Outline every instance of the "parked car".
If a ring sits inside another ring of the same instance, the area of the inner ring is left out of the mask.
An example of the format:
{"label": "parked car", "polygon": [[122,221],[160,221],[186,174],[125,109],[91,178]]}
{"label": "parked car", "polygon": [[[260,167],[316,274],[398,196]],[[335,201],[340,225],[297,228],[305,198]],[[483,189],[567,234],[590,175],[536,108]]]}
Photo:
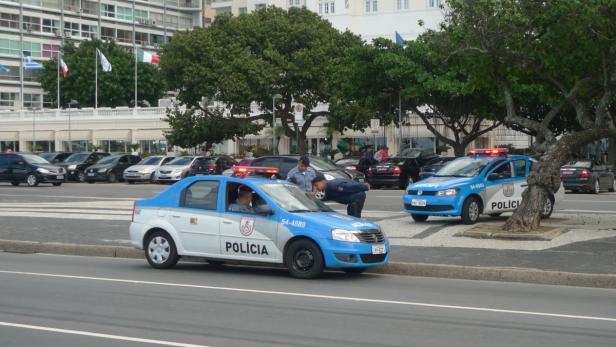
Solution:
{"label": "parked car", "polygon": [[159,168],[155,173],[155,180],[160,183],[171,182],[176,182],[188,176],[209,175],[220,175],[226,170],[233,167],[237,163],[231,158],[227,156],[215,157],[187,156],[179,157]]}
{"label": "parked car", "polygon": [[612,192],[616,191],[616,184],[615,175],[611,167],[606,165],[599,165],[589,160],[579,160],[569,162],[560,169],[561,178],[565,189],[575,192],[582,191],[587,191],[598,195],[603,189]]}
{"label": "parked car", "polygon": [[65,169],[51,164],[51,163],[35,154],[29,153],[0,153],[0,181],[9,182],[14,186],[24,183],[28,186],[33,187],[39,185],[39,183],[50,183],[55,186],[59,186],[65,181]]}
{"label": "parked car", "polygon": [[394,157],[388,158],[382,162],[371,166],[368,170],[367,177],[368,182],[373,188],[377,189],[383,186],[398,187],[401,189],[405,189],[409,184],[419,180],[419,170],[425,163],[435,159],[436,155],[431,157]]}
{"label": "parked car", "polygon": [[419,175],[419,180],[422,180],[431,177],[439,170],[443,167],[449,162],[457,158],[455,157],[437,157],[427,162],[420,168]]}
{"label": "parked car", "polygon": [[64,162],[57,164],[66,169],[67,173],[67,179],[74,181],[85,182],[85,169],[90,166],[95,164],[101,159],[105,157],[110,156],[110,153],[102,152],[82,152],[78,153],[73,153],[70,157],[66,158]]}
{"label": "parked car", "polygon": [[[255,167],[265,167],[276,168],[280,171],[277,176],[281,179],[286,179],[288,172],[292,169],[297,166],[300,157],[296,155],[289,155],[287,156],[264,156],[253,160],[250,166]],[[332,180],[337,178],[348,179],[360,179],[360,176],[355,176],[331,162],[330,160],[318,157],[310,157],[310,166],[316,171],[324,175],[327,180]]]}
{"label": "parked car", "polygon": [[251,165],[252,161],[253,161],[257,158],[252,157],[254,158],[247,158],[243,159],[237,164],[232,167],[225,170],[222,173],[223,176],[234,176],[235,174],[235,168],[241,166],[247,167]]}
{"label": "parked car", "polygon": [[89,167],[85,171],[85,180],[89,183],[94,183],[98,181],[113,183],[123,179],[123,173],[125,169],[139,162],[142,159],[138,156],[126,154],[121,154],[117,155],[111,155],[100,160],[95,164]]}
{"label": "parked car", "polygon": [[68,152],[46,152],[44,153],[39,153],[38,155],[49,162],[53,164],[56,164],[64,162],[67,158],[73,154],[74,153]]}
{"label": "parked car", "polygon": [[378,162],[374,159],[370,158],[352,157],[348,157],[346,158],[340,159],[335,162],[336,165],[344,169],[357,171],[363,173],[364,175],[367,174],[368,168]]}
{"label": "parked car", "polygon": [[123,178],[127,183],[132,184],[136,182],[143,181],[148,181],[153,183],[155,180],[155,172],[157,169],[175,159],[175,157],[167,156],[152,156],[145,158],[135,165],[128,167],[123,173]]}

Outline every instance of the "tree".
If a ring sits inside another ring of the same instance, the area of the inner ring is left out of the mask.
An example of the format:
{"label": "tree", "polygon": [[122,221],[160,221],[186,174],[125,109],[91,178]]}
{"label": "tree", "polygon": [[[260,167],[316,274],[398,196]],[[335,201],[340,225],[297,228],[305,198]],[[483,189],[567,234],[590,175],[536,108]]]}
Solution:
{"label": "tree", "polygon": [[208,151],[214,144],[219,143],[225,140],[235,139],[235,135],[243,137],[246,134],[258,133],[264,126],[252,122],[248,119],[243,119],[237,120],[226,117],[223,109],[209,109],[207,114],[199,109],[191,109],[183,110],[177,107],[167,112],[166,120],[171,128],[164,133],[170,145],[174,145],[184,148],[192,148],[204,144]]}
{"label": "tree", "polygon": [[[390,40],[384,39],[375,39],[371,45],[353,48],[348,56],[336,67],[336,86],[340,94],[332,102],[330,124],[340,124],[339,132],[347,126],[357,131],[368,126],[370,118],[378,118],[384,124],[398,123],[398,109],[402,107],[402,115],[410,111],[418,115],[428,129],[442,142],[452,147],[456,155],[463,155],[467,146],[476,139],[501,124],[495,120],[501,110],[491,90],[482,87],[469,78],[464,65],[450,56],[441,34],[436,32],[428,32],[403,48]],[[399,105],[399,94],[402,100]],[[442,127],[435,126],[438,122]]]}
{"label": "tree", "polygon": [[444,26],[447,35],[457,42],[457,48],[451,52],[472,65],[474,78],[492,86],[502,96],[504,123],[535,136],[535,150],[541,154],[540,162],[534,165],[528,180],[529,188],[523,193],[523,201],[506,223],[503,229],[516,232],[527,232],[538,228],[540,224],[540,213],[548,197],[556,192],[560,185],[559,169],[578,149],[591,141],[616,136],[616,115],[614,111],[616,80],[616,2],[605,0],[563,1],[505,0],[492,1],[473,0],[449,0],[450,11]]}
{"label": "tree", "polygon": [[[95,85],[95,53],[97,46],[110,62],[113,68],[111,72],[103,72],[99,60],[98,65],[98,107],[129,106],[133,104],[134,94],[134,64],[135,58],[130,49],[119,46],[112,42],[105,42],[93,39],[76,46],[71,42],[66,42],[62,49],[63,58],[69,69],[68,78],[60,77],[61,105],[65,105],[71,100],[77,100],[82,107],[94,107]],[[138,99],[147,100],[149,104],[156,105],[166,89],[157,67],[149,64],[138,63]],[[45,91],[53,101],[57,100],[57,77],[58,61],[54,58],[43,63],[45,70],[40,72],[38,79]]]}
{"label": "tree", "polygon": [[[281,120],[286,135],[294,139],[299,134],[301,152],[305,152],[305,136],[316,117],[328,115],[326,110],[315,111],[316,107],[330,99],[330,67],[342,57],[347,47],[360,44],[359,38],[347,32],[341,33],[316,14],[304,8],[292,8],[287,11],[274,7],[271,7],[235,17],[220,15],[210,27],[176,34],[171,42],[163,47],[161,57],[161,69],[170,87],[178,90],[178,100],[187,107],[201,110],[206,118],[212,115],[207,103],[214,100],[220,103],[229,111],[226,122],[249,121],[271,122],[272,95],[281,94],[276,107],[276,117]],[[304,104],[304,124],[298,128],[293,122],[292,101]]]}

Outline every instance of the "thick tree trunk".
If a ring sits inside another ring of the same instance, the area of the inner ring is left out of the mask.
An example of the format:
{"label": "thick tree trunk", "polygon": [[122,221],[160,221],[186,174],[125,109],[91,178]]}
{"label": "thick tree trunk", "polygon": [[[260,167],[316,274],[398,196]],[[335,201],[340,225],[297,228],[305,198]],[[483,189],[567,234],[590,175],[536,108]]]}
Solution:
{"label": "thick tree trunk", "polygon": [[465,144],[457,143],[454,146],[453,144],[454,154],[457,158],[458,157],[464,156],[466,153],[465,154],[466,149],[466,145]]}

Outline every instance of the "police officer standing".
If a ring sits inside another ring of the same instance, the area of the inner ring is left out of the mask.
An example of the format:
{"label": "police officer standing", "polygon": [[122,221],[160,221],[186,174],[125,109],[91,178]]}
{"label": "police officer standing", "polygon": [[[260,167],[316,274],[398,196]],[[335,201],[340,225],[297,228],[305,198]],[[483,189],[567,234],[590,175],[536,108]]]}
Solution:
{"label": "police officer standing", "polygon": [[312,192],[312,181],[317,175],[315,170],[310,167],[310,159],[306,156],[301,156],[297,166],[288,172],[287,181],[288,181],[298,186],[303,190],[307,192]]}
{"label": "police officer standing", "polygon": [[323,175],[319,175],[312,180],[313,194],[321,193],[325,193],[325,199],[335,201],[335,202],[347,205],[347,214],[361,219],[361,215],[366,198],[366,193],[364,193],[370,189],[367,185],[359,183],[346,179],[336,179],[327,181]]}

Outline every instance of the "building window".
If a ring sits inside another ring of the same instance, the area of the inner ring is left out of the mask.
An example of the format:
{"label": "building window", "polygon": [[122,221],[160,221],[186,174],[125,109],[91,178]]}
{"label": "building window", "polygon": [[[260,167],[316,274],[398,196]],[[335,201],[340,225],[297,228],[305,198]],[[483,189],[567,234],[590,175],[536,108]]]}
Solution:
{"label": "building window", "polygon": [[431,8],[440,8],[441,4],[441,0],[428,0],[428,7]]}
{"label": "building window", "polygon": [[113,5],[105,4],[101,4],[101,15],[103,16],[115,18],[115,6]]}
{"label": "building window", "polygon": [[320,0],[318,4],[319,12],[319,14],[331,14],[335,13],[335,1],[333,0]]}
{"label": "building window", "polygon": [[372,12],[377,12],[378,10],[378,0],[365,0],[365,11],[369,13]]}
{"label": "building window", "polygon": [[255,10],[259,10],[264,9],[266,8],[266,4],[256,4],[255,6]]}
{"label": "building window", "polygon": [[60,50],[60,46],[59,45],[47,44],[43,44],[42,47],[42,56],[48,58],[55,58],[57,57]]}
{"label": "building window", "polygon": [[134,15],[137,21],[139,21],[139,19],[146,20],[148,19],[148,12],[144,10],[141,10],[135,9]]}
{"label": "building window", "polygon": [[125,20],[132,21],[133,17],[132,13],[132,9],[130,8],[125,7],[117,6],[116,12],[116,18],[123,20]]}
{"label": "building window", "polygon": [[0,54],[11,55],[19,56],[20,54],[19,45],[19,41],[10,40],[6,39],[0,39]]}
{"label": "building window", "polygon": [[0,92],[0,106],[11,107],[15,106],[15,103],[18,98],[18,93],[4,92]]}
{"label": "building window", "polygon": [[118,42],[131,43],[132,43],[132,31],[126,30],[117,29],[117,35],[116,39]]}
{"label": "building window", "polygon": [[36,82],[39,76],[40,72],[41,71],[34,70],[30,70],[24,69],[23,76],[24,81],[32,82]]}
{"label": "building window", "polygon": [[151,12],[149,14],[150,16],[151,24],[154,25],[162,26],[163,24],[163,13]]}
{"label": "building window", "polygon": [[167,15],[165,19],[165,25],[169,27],[177,28],[178,26],[178,16],[168,15]]}
{"label": "building window", "polygon": [[79,23],[65,22],[64,23],[64,32],[65,36],[70,37],[79,37],[80,35],[80,27]]}
{"label": "building window", "polygon": [[288,6],[291,7],[299,7],[300,5],[300,0],[289,0],[288,2]]}
{"label": "building window", "polygon": [[86,152],[92,149],[92,142],[88,140],[74,140],[70,141],[64,141],[62,142],[63,146],[63,151],[68,152]]}
{"label": "building window", "polygon": [[8,28],[17,29],[19,28],[19,15],[15,14],[4,13],[0,13],[0,27],[4,27]]}
{"label": "building window", "polygon": [[21,67],[17,66],[6,65],[9,70],[10,71],[0,73],[0,78],[6,80],[10,80],[19,81],[20,79],[20,68]]}
{"label": "building window", "polygon": [[163,35],[151,34],[150,35],[150,42],[155,45],[161,45],[165,43],[165,38]]}
{"label": "building window", "polygon": [[115,29],[111,28],[103,27],[101,27],[101,38],[104,40],[115,40]]}
{"label": "building window", "polygon": [[97,1],[91,1],[83,0],[82,3],[81,9],[83,13],[93,15],[98,15],[99,11],[98,5]]}
{"label": "building window", "polygon": [[38,17],[27,16],[23,16],[23,29],[29,32],[31,32],[35,31],[40,32],[41,30],[41,19]]}
{"label": "building window", "polygon": [[41,49],[41,43],[23,42],[23,53],[25,56],[40,57],[42,56]]}
{"label": "building window", "polygon": [[57,36],[61,36],[60,27],[60,20],[48,19],[43,18],[42,23],[42,30],[43,32],[56,34]]}
{"label": "building window", "polygon": [[167,150],[167,141],[165,140],[141,140],[140,143],[140,147],[143,153],[159,153],[166,154]]}
{"label": "building window", "polygon": [[96,37],[97,35],[97,26],[93,25],[83,24],[81,26],[81,36],[84,37]]}
{"label": "building window", "polygon": [[188,17],[179,17],[179,27],[181,28],[185,28],[189,29],[192,28],[193,24],[192,22],[192,18]]}
{"label": "building window", "polygon": [[128,148],[129,142],[124,140],[103,140],[98,142],[100,146],[103,151],[112,152],[128,152]]}
{"label": "building window", "polygon": [[239,14],[246,14],[247,12],[247,7],[241,7],[237,10],[239,10]]}
{"label": "building window", "polygon": [[139,32],[135,32],[135,42],[138,44],[146,45],[149,44],[149,39],[148,41],[149,35],[148,33]]}
{"label": "building window", "polygon": [[400,10],[405,10],[409,9],[409,0],[397,0],[397,9]]}
{"label": "building window", "polygon": [[42,105],[41,102],[41,94],[32,94],[24,93],[23,96],[24,98],[23,103],[25,108],[35,108],[40,109]]}

